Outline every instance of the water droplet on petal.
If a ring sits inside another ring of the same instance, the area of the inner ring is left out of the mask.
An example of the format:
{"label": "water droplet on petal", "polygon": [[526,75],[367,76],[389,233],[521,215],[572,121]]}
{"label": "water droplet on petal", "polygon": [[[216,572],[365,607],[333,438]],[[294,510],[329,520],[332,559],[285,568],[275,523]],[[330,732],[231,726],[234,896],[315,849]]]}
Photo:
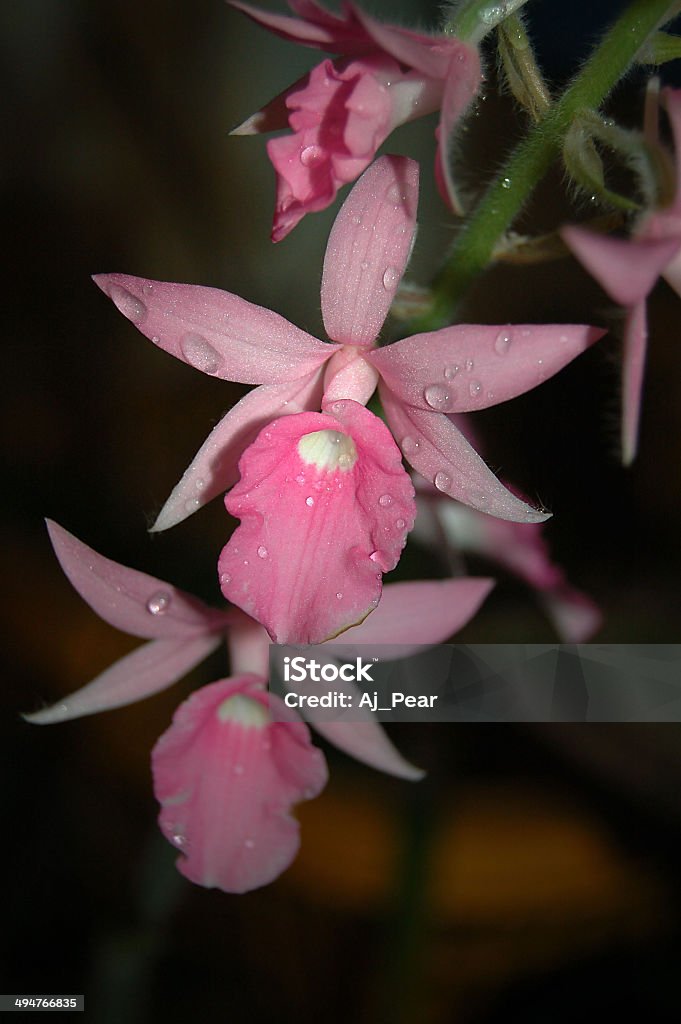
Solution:
{"label": "water droplet on petal", "polygon": [[365,260],[363,260],[360,265],[362,270],[364,271],[368,270],[368,269],[370,265],[369,261]]}
{"label": "water droplet on petal", "polygon": [[425,400],[430,407],[438,411],[446,411],[450,410],[453,403],[453,398],[452,394],[445,386],[438,384],[430,384],[424,390],[424,396]]}
{"label": "water droplet on petal", "polygon": [[500,331],[495,340],[494,344],[494,348],[498,355],[502,356],[506,355],[512,342],[512,333],[506,329],[501,331]]}
{"label": "water droplet on petal", "polygon": [[443,373],[444,378],[447,380],[452,380],[456,376],[460,369],[459,365],[451,365],[449,366],[445,366]]}
{"label": "water droplet on petal", "polygon": [[181,849],[187,845],[187,840],[185,836],[179,833],[172,836],[172,844]]}
{"label": "water droplet on petal", "polygon": [[222,573],[219,578],[220,586],[224,586],[228,585],[231,581],[232,577],[229,573]]}
{"label": "water droplet on petal", "polygon": [[336,598],[340,601],[343,597],[343,593],[341,592],[337,592],[336,594]]}
{"label": "water droplet on petal", "polygon": [[382,495],[379,499],[379,505],[383,507],[387,507],[391,505],[393,500],[392,496],[386,493]]}
{"label": "water droplet on petal", "polygon": [[205,480],[202,478],[197,478],[195,482],[195,488],[198,490],[203,490],[205,486]]}
{"label": "water droplet on petal", "polygon": [[472,398],[478,397],[481,392],[482,388],[481,383],[476,380],[472,380],[469,385],[469,392]]}
{"label": "water droplet on petal", "polygon": [[139,325],[145,318],[147,314],[147,307],[142,301],[125,288],[116,284],[110,286],[109,294],[112,300],[121,313],[131,320],[135,324]]}
{"label": "water droplet on petal", "polygon": [[260,545],[257,550],[257,554],[260,559],[266,559],[268,555],[268,551],[266,547],[262,545]]}
{"label": "water droplet on petal", "polygon": [[185,503],[185,510],[188,514],[192,514],[197,511],[200,507],[200,502],[198,498],[188,499]]}
{"label": "water droplet on petal", "polygon": [[434,485],[439,490],[445,492],[452,486],[452,478],[444,471],[439,471],[434,478]]}
{"label": "water droplet on petal", "polygon": [[389,189],[387,193],[387,199],[394,203],[398,203],[401,198],[401,193],[399,187],[394,183]]}
{"label": "water droplet on petal", "polygon": [[295,479],[298,484],[301,485],[305,483],[305,475],[303,474],[298,474]]}
{"label": "water droplet on petal", "polygon": [[403,452],[407,455],[416,453],[419,447],[419,441],[410,436],[407,436],[402,439],[401,445]]}
{"label": "water droplet on petal", "polygon": [[324,155],[323,149],[317,145],[311,145],[304,147],[300,153],[300,162],[306,167],[310,167],[320,162]]}
{"label": "water droplet on petal", "polygon": [[505,189],[510,189],[511,187],[512,182],[510,178],[506,177],[504,177],[501,182],[502,187]]}
{"label": "water droplet on petal", "polygon": [[390,291],[396,288],[400,275],[398,268],[394,266],[388,266],[383,275],[383,286],[386,290]]}
{"label": "water droplet on petal", "polygon": [[305,502],[308,507],[312,507],[314,504],[314,499],[312,496],[308,496],[305,500]]}
{"label": "water droplet on petal", "polygon": [[166,612],[171,602],[171,595],[163,590],[155,593],[147,600],[146,605],[147,611],[153,615],[160,615]]}
{"label": "water droplet on petal", "polygon": [[216,374],[223,361],[221,356],[217,351],[207,340],[197,333],[187,333],[180,342],[180,348],[186,360],[191,366],[208,374]]}
{"label": "water droplet on petal", "polygon": [[467,359],[465,363],[465,367],[466,371],[470,372],[473,370],[474,366],[474,362],[471,358]]}

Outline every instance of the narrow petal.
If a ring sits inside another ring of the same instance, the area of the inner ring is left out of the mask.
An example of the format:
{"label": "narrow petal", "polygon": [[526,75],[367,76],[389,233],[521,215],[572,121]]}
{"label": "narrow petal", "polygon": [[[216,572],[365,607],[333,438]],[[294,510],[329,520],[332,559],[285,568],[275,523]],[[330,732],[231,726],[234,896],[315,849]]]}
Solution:
{"label": "narrow petal", "polygon": [[176,682],[217,648],[222,640],[221,636],[208,634],[187,638],[154,640],[141,646],[114,664],[81,689],[48,708],[22,716],[32,724],[53,724],[113,709],[133,703],[164,690]]}
{"label": "narrow petal", "polygon": [[630,465],[637,453],[642,390],[647,348],[647,318],[645,301],[641,301],[629,310],[625,324],[624,339],[623,369],[622,428],[622,460],[625,465]]}
{"label": "narrow petal", "polygon": [[146,638],[187,638],[223,630],[228,620],[226,614],[209,608],[197,599],[172,585],[144,573],[123,566],[97,553],[54,522],[47,520],[47,527],[55,553],[65,574],[79,594],[102,619],[117,628],[134,636]]}
{"label": "narrow petal", "polygon": [[[266,133],[286,128],[288,124],[288,109],[286,105],[286,98],[290,89],[280,94],[229,132],[230,136],[248,136]],[[291,88],[298,88],[298,83]]]}
{"label": "narrow petal", "polygon": [[157,346],[196,369],[222,379],[249,384],[278,384],[296,379],[317,369],[333,352],[333,348],[300,330],[276,313],[221,290],[199,286],[150,281],[119,274],[96,275],[93,280],[124,314]]}
{"label": "narrow petal", "polygon": [[328,412],[281,418],[268,426],[244,454],[240,463],[241,480],[225,499],[228,511],[242,521],[219,559],[220,584],[226,597],[264,625],[276,643],[319,643],[363,619],[376,605],[380,597],[382,573],[395,567],[414,519],[413,489],[390,433],[378,418],[353,401],[336,402]]}
{"label": "narrow petal", "polygon": [[389,424],[408,462],[440,491],[488,514],[518,522],[544,522],[551,514],[534,509],[519,499],[503,486],[463,436],[460,431],[444,414],[423,411],[403,404],[385,385],[380,386],[381,399]]}
{"label": "narrow petal", "polygon": [[652,289],[657,279],[679,250],[681,246],[681,238],[654,240],[616,238],[600,235],[580,227],[565,227],[560,234],[570,250],[613,300],[624,306],[630,306],[644,299]]}
{"label": "narrow petal", "polygon": [[676,187],[677,194],[673,205],[677,210],[681,201],[681,89],[664,88],[662,95],[672,129],[674,141],[677,186]]}
{"label": "narrow petal", "polygon": [[[338,645],[397,645],[404,656],[412,646],[414,650],[425,645],[443,643],[461,629],[475,614],[495,584],[493,579],[472,577],[447,580],[390,583],[384,587],[381,600],[375,611],[359,625],[351,628],[338,639]],[[328,646],[333,649],[334,640]]]}
{"label": "narrow petal", "polygon": [[299,847],[299,825],[291,814],[292,804],[316,796],[326,784],[327,772],[323,754],[311,745],[308,728],[300,721],[272,721],[267,702],[278,699],[263,692],[264,681],[253,675],[220,681],[200,689],[178,708],[171,725],[153,748],[152,761],[155,794],[162,807],[158,821],[164,836],[182,853],[176,866],[189,880],[208,888],[215,887],[227,892],[242,893],[268,884],[289,866]]}
{"label": "narrow petal", "polygon": [[[408,762],[390,740],[382,726],[371,715],[370,711],[366,709],[367,718],[363,721],[313,721],[314,730],[339,749],[359,761],[382,772],[411,781],[418,781],[424,777],[425,772]],[[360,713],[359,709],[352,713],[357,718]]]}
{"label": "narrow petal", "polygon": [[603,616],[595,602],[587,595],[566,583],[541,595],[541,601],[563,643],[577,644],[589,642],[602,626]]}
{"label": "narrow petal", "polygon": [[262,385],[243,397],[223,418],[215,427],[170,495],[152,528],[152,532],[164,531],[182,521],[233,485],[238,478],[238,462],[243,452],[268,422],[277,417],[319,407],[322,393],[322,375],[320,371],[314,371],[303,378],[280,385]]}
{"label": "narrow petal", "polygon": [[416,335],[367,354],[366,358],[376,367],[393,394],[407,404],[423,410],[450,413],[461,413],[489,407],[523,394],[556,373],[606,333],[602,329],[579,325],[530,325],[457,325],[426,334]]}
{"label": "narrow petal", "polygon": [[418,194],[418,164],[406,157],[384,156],[373,163],[356,184],[340,210],[330,234],[325,257],[321,290],[322,313],[328,336],[342,344],[369,345],[378,337],[409,258],[415,231]]}
{"label": "narrow petal", "polygon": [[312,20],[304,20],[259,9],[239,0],[227,0],[230,5],[243,13],[252,20],[285,40],[327,50],[333,52],[336,48],[336,43],[341,37],[341,29],[337,32],[331,27],[320,21],[316,23]]}
{"label": "narrow petal", "polygon": [[437,135],[436,176],[452,210],[459,215],[464,211],[452,174],[451,155],[456,129],[463,115],[478,92],[481,84],[481,72],[479,55],[477,50],[460,43],[458,51],[452,57],[445,82]]}
{"label": "narrow petal", "polygon": [[389,54],[405,66],[419,71],[426,76],[436,78],[445,78],[452,58],[458,52],[469,51],[470,47],[456,38],[430,37],[401,27],[388,24],[372,17],[366,11],[352,3],[348,3],[347,7],[353,14],[377,47],[385,53]]}

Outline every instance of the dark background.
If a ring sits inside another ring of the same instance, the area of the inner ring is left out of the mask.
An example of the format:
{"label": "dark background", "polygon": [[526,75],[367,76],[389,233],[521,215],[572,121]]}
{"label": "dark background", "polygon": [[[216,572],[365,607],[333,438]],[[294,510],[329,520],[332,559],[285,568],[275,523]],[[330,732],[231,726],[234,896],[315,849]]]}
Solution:
{"label": "dark background", "polygon": [[[88,1018],[98,1022],[328,1020],[444,1022],[557,1021],[636,1011],[650,1021],[677,1020],[681,761],[677,726],[479,726],[404,728],[394,737],[431,775],[418,787],[384,778],[331,752],[332,780],[325,794],[302,809],[303,848],[295,867],[273,886],[241,898],[201,891],[175,875],[172,850],[156,835],[147,754],[184,694],[226,671],[219,658],[185,683],[138,706],[52,728],[29,727],[18,716],[80,686],[135,644],[96,619],[63,578],[47,541],[41,517],[49,516],[106,555],[219,601],[214,562],[231,526],[219,501],[168,534],[150,538],[145,530],[214,422],[245,389],[209,379],[154,350],[93,286],[89,274],[112,271],[219,286],[276,309],[315,335],[321,330],[318,291],[324,247],[335,209],[308,218],[277,248],[268,243],[274,184],[261,139],[229,139],[226,132],[313,65],[316,56],[273,38],[215,0],[26,0],[0,8],[4,142],[0,163],[5,271],[2,430],[3,645],[6,658],[0,728],[2,851],[0,992],[86,993]],[[678,297],[661,284],[650,302],[652,335],[639,459],[629,472],[618,466],[617,342],[613,335],[540,390],[478,418],[491,465],[555,512],[547,531],[558,560],[604,610],[603,642],[678,642],[681,633],[678,595],[681,407]],[[613,321],[607,299],[570,260],[531,268],[498,267],[474,287],[465,313],[472,322]],[[621,4],[560,5],[534,0],[529,5],[539,49],[555,86],[578,66],[603,21]],[[452,236],[448,215],[431,188],[432,118],[398,132],[387,148],[420,156],[424,189],[412,278],[425,283]],[[491,57],[489,93],[462,146],[471,196],[494,174],[523,124],[507,98],[497,98]],[[496,592],[463,638],[478,642],[555,640],[528,591],[503,576]],[[540,188],[519,229],[540,232],[592,213],[586,200],[569,202],[559,170]],[[613,98],[609,110],[627,124],[640,125],[643,75],[637,71]],[[405,558],[406,573],[439,575],[441,564],[420,551]],[[405,20],[433,25],[436,5],[414,2],[402,11]]]}

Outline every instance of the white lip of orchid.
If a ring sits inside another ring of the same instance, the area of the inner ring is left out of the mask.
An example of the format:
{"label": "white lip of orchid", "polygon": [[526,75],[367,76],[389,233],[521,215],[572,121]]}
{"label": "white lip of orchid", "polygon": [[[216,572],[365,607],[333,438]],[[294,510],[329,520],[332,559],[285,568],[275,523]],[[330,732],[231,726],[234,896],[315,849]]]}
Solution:
{"label": "white lip of orchid", "polygon": [[269,724],[270,718],[267,709],[259,702],[239,694],[236,694],[222,702],[217,710],[218,719],[222,722],[228,722],[238,724],[247,727],[263,728]]}
{"label": "white lip of orchid", "polygon": [[357,461],[357,451],[351,437],[338,431],[330,429],[325,429],[307,434],[300,438],[297,446],[299,455],[305,463],[313,465],[320,471],[332,472],[338,469],[345,472],[351,470]]}

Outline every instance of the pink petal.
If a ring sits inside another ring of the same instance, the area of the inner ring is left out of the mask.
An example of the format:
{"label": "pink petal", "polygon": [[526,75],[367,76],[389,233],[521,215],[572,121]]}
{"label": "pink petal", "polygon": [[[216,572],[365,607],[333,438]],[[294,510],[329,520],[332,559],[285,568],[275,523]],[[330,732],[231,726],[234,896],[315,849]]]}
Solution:
{"label": "pink petal", "polygon": [[301,16],[302,20],[261,10],[239,0],[228,0],[230,5],[241,11],[254,21],[279,36],[289,41],[333,52],[341,52],[347,55],[364,52],[372,46],[366,33],[353,16],[343,21],[310,0],[291,0],[289,6]]}
{"label": "pink petal", "polygon": [[629,310],[625,324],[623,362],[622,435],[622,460],[625,465],[630,465],[637,453],[640,414],[647,345],[647,325],[646,304],[643,300]]}
{"label": "pink petal", "polygon": [[94,281],[112,300],[119,310],[133,322],[144,335],[170,354],[209,375],[232,381],[250,384],[278,384],[304,376],[320,366],[333,352],[333,348],[303,332],[272,311],[250,303],[230,293],[200,286],[150,281],[119,274],[95,275]]}
{"label": "pink petal", "polygon": [[605,334],[605,330],[579,325],[525,325],[517,326],[457,325],[426,334],[416,335],[367,354],[366,358],[376,367],[393,394],[406,404],[428,411],[461,413],[489,407],[523,394],[557,372],[588,347]]}
{"label": "pink petal", "polygon": [[313,720],[315,730],[329,742],[345,753],[359,761],[382,772],[411,781],[419,781],[426,773],[405,759],[391,742],[380,723],[373,718],[369,709],[357,709],[352,712],[355,718],[366,712],[366,719],[362,721],[321,721]]}
{"label": "pink petal", "polygon": [[53,724],[109,710],[136,702],[168,688],[208,656],[223,640],[219,635],[206,634],[191,638],[159,639],[146,643],[118,661],[85,686],[52,706],[23,717],[32,724]]}
{"label": "pink petal", "polygon": [[378,373],[356,347],[346,347],[337,352],[327,365],[324,376],[324,404],[327,405],[338,400],[349,399],[365,406],[373,394],[378,382]]}
{"label": "pink petal", "polygon": [[[382,573],[395,567],[414,519],[413,489],[388,430],[378,418],[353,401],[336,402],[326,414],[305,413],[275,421],[266,428],[244,454],[240,463],[241,480],[225,499],[227,510],[242,521],[218,561],[224,596],[263,624],[276,643],[319,643],[363,619],[379,603]],[[323,441],[324,454],[314,456],[306,446]]]}
{"label": "pink petal", "polygon": [[374,19],[364,10],[349,2],[347,6],[375,44],[376,48],[393,57],[406,67],[412,68],[431,78],[445,78],[451,61],[458,53],[466,51],[470,52],[470,48],[456,38],[432,37]]}
{"label": "pink petal", "polygon": [[664,88],[662,95],[673,131],[677,180],[677,194],[673,205],[677,209],[681,200],[681,89]]}
{"label": "pink petal", "polygon": [[253,675],[219,681],[198,691],[179,707],[170,726],[151,752],[155,794],[162,806],[158,822],[164,835],[182,854],[176,865],[185,877],[200,885],[240,893],[268,884],[287,868],[296,855],[299,844],[299,825],[290,813],[293,804],[319,794],[328,778],[323,754],[311,745],[307,727],[302,722],[272,721],[267,703],[278,699],[263,692],[264,682]]}
{"label": "pink petal", "polygon": [[624,306],[631,306],[645,298],[652,289],[657,279],[679,250],[681,238],[657,240],[633,239],[629,240],[604,236],[579,227],[566,227],[561,232],[562,238],[576,257],[613,300]]}
{"label": "pink petal", "polygon": [[664,270],[662,275],[667,282],[681,298],[681,251],[679,253]]}
{"label": "pink petal", "polygon": [[383,384],[380,389],[382,405],[391,428],[408,462],[440,491],[488,514],[519,522],[544,522],[551,514],[532,508],[507,490],[493,474],[451,421],[443,414],[424,411],[404,404]]}
{"label": "pink petal", "polygon": [[480,88],[481,82],[480,60],[477,50],[460,43],[460,49],[453,57],[446,77],[437,135],[436,174],[440,189],[454,212],[460,214],[464,211],[453,177],[451,166],[451,152],[456,126]]}
{"label": "pink petal", "polygon": [[243,452],[266,424],[278,416],[292,414],[319,407],[322,393],[321,372],[315,371],[305,377],[279,385],[262,385],[245,396],[231,409],[215,427],[170,495],[152,528],[152,532],[164,531],[182,521],[217,496],[225,492],[238,478],[238,462]]}
{"label": "pink petal", "polygon": [[132,635],[145,638],[186,638],[223,631],[229,618],[226,614],[209,608],[197,599],[172,585],[146,574],[123,566],[97,553],[54,522],[47,520],[47,527],[54,550],[64,572],[76,590],[101,618],[115,627]]}
{"label": "pink petal", "polygon": [[404,157],[385,156],[376,161],[361,177],[342,206],[331,231],[325,257],[321,290],[322,312],[328,337],[345,344],[368,345],[377,339],[409,257],[415,230],[418,189],[418,164]]}
{"label": "pink petal", "polygon": [[[494,585],[495,580],[483,578],[460,578],[451,580],[390,583],[384,587],[381,601],[373,613],[359,625],[348,630],[336,642],[341,645],[399,645],[402,655],[406,655],[409,648],[417,649],[424,645],[443,643],[461,629],[474,616]],[[333,641],[328,645],[333,650]]]}
{"label": "pink petal", "polygon": [[277,174],[277,197],[272,238],[276,242],[285,237],[306,213],[323,209],[332,202],[341,186],[355,179],[369,165],[377,149],[391,130],[392,94],[385,83],[400,74],[398,66],[390,58],[372,57],[335,65],[328,59],[312,69],[300,85],[289,90],[286,97],[292,134],[270,140],[267,145],[268,154]]}

